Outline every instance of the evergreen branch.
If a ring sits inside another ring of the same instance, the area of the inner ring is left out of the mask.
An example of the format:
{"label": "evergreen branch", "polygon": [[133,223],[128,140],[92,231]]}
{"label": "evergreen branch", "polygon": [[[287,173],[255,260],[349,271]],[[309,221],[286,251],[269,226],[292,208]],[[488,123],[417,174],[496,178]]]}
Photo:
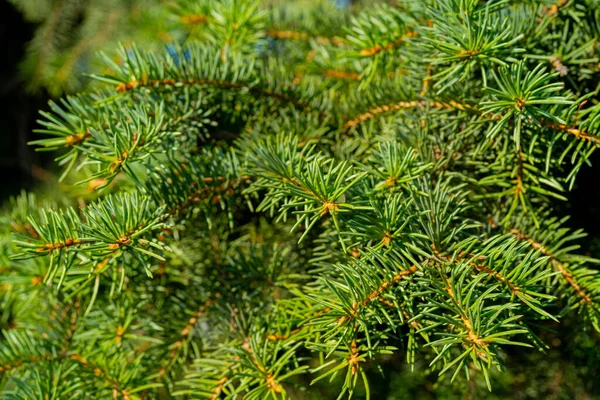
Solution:
{"label": "evergreen branch", "polygon": [[[49,269],[45,278],[49,283],[54,278],[60,266],[62,269],[60,283],[65,279],[68,269],[72,267],[75,260],[72,254],[79,253],[85,254],[91,260],[102,259],[95,267],[94,271],[102,271],[107,261],[107,257],[128,253],[136,257],[138,261],[147,256],[162,259],[160,255],[146,248],[151,248],[161,251],[165,249],[164,245],[151,239],[150,233],[162,228],[163,211],[164,207],[153,208],[152,202],[147,198],[134,194],[109,197],[100,202],[91,204],[83,210],[83,218],[79,217],[72,208],[66,212],[44,211],[40,223],[30,218],[31,224],[37,233],[38,238],[28,237],[14,243],[24,251],[10,257],[14,259],[24,259],[50,255]],[[97,283],[99,275],[95,275]],[[142,262],[144,268],[148,267]]]}
{"label": "evergreen branch", "polygon": [[[122,65],[118,65],[105,56],[106,62],[114,72],[114,76],[107,75],[103,76],[94,75],[93,78],[111,84],[116,84],[115,89],[118,93],[136,92],[140,89],[154,90],[164,88],[178,91],[180,87],[211,87],[229,90],[239,90],[247,92],[255,96],[273,98],[301,109],[311,109],[310,105],[303,100],[303,89],[286,80],[285,77],[280,78],[274,71],[265,71],[271,65],[262,65],[254,61],[249,64],[245,63],[241,54],[233,53],[224,61],[220,55],[222,51],[209,47],[202,47],[190,44],[182,48],[175,49],[175,55],[167,54],[159,56],[153,54],[141,52],[135,47],[129,51],[123,48],[120,55],[126,62]],[[306,88],[305,92],[310,93],[312,88]],[[186,59],[186,63],[178,62]]]}
{"label": "evergreen branch", "polygon": [[250,341],[248,339],[243,346],[249,355],[253,364],[257,367],[260,372],[264,374],[266,384],[269,389],[276,393],[282,393],[283,389],[271,372],[267,371],[265,368],[257,358],[251,346],[246,344]]}
{"label": "evergreen branch", "polygon": [[[90,377],[96,378],[100,378],[103,383],[115,388],[126,397],[129,392],[119,389],[119,382],[115,379],[110,377],[97,365],[90,361],[85,357],[75,351],[70,350],[75,332],[79,312],[76,302],[71,317],[66,319],[69,324],[64,337],[60,338],[62,345],[58,349],[45,334],[44,341],[37,343],[32,334],[22,331],[8,332],[4,332],[6,338],[10,347],[8,353],[5,346],[0,346],[0,353],[3,353],[3,357],[9,360],[19,354],[14,361],[0,366],[0,373],[11,373],[18,369],[26,368],[30,364],[48,364],[54,361],[72,361],[83,367],[91,372]],[[71,307],[68,304],[64,310],[60,310],[62,315],[68,314]],[[11,354],[10,348],[11,346],[13,354]],[[54,312],[59,311],[55,309]]]}
{"label": "evergreen branch", "polygon": [[479,263],[473,260],[484,261],[488,258],[485,256],[477,256],[473,254],[467,254],[463,252],[460,252],[453,257],[444,255],[435,250],[434,249],[436,258],[445,262],[460,263],[464,262],[472,267],[476,271],[480,272],[494,278],[500,282],[507,285],[512,293],[522,292],[522,288],[518,286],[512,281],[504,276],[500,273],[490,268],[483,263]]}
{"label": "evergreen branch", "polygon": [[[434,249],[434,258],[438,261],[450,263],[457,268],[467,265],[471,267],[474,272],[481,273],[493,278],[509,290],[510,297],[516,296],[522,303],[544,317],[555,319],[553,315],[544,310],[543,305],[538,298],[547,299],[553,298],[540,292],[538,285],[540,281],[550,276],[547,270],[540,268],[541,263],[532,251],[523,254],[524,246],[515,248],[515,242],[511,237],[503,242],[499,241],[504,237],[492,237],[482,244],[483,248],[479,254],[467,253],[461,250],[457,250],[452,257],[447,256]],[[495,262],[500,262],[503,267],[499,270],[494,267]],[[498,260],[499,253],[503,253]]]}
{"label": "evergreen branch", "polygon": [[552,252],[551,252],[541,243],[522,233],[518,230],[513,228],[509,231],[514,234],[517,239],[524,240],[530,244],[534,249],[539,251],[543,254],[548,257],[553,267],[555,267],[561,274],[565,280],[575,291],[582,299],[586,303],[590,304],[594,302],[592,299],[575,280],[573,276],[569,271],[567,266],[559,261]]}
{"label": "evergreen branch", "polygon": [[[481,274],[472,279],[466,277],[471,274],[471,266],[464,264],[452,270],[449,278],[443,270],[439,272],[441,282],[435,284],[435,292],[446,297],[438,300],[432,298],[428,304],[423,304],[423,314],[448,327],[449,331],[440,334],[441,338],[428,344],[432,346],[443,346],[436,358],[432,361],[431,366],[446,355],[445,365],[440,374],[444,373],[451,368],[455,367],[453,379],[464,366],[471,360],[475,367],[482,371],[490,389],[489,370],[493,364],[499,364],[499,357],[493,347],[499,344],[531,347],[527,344],[509,339],[515,335],[528,332],[514,321],[519,317],[509,312],[516,306],[512,303],[494,304],[497,297],[495,292],[496,284],[489,285],[483,290],[479,291],[475,289],[485,276]],[[455,345],[463,348],[458,355],[452,354],[452,349]],[[433,306],[442,313],[435,313],[426,307]]]}
{"label": "evergreen branch", "polygon": [[349,315],[346,315],[339,318],[338,325],[343,324],[357,317],[362,309],[363,309],[371,302],[375,300],[379,300],[381,295],[387,290],[394,287],[398,283],[406,277],[414,273],[420,269],[415,266],[411,266],[410,268],[393,276],[391,280],[382,282],[379,287],[372,291],[367,296],[357,303],[354,303],[352,308],[348,311]]}
{"label": "evergreen branch", "polygon": [[467,104],[463,104],[452,100],[447,102],[420,100],[414,100],[412,101],[404,101],[396,103],[388,104],[371,108],[367,112],[360,114],[344,123],[344,129],[350,129],[355,127],[363,122],[376,117],[380,114],[412,108],[418,108],[422,109],[427,106],[435,108],[446,109],[457,109],[462,111],[467,110],[473,110],[477,111],[477,107]]}
{"label": "evergreen branch", "polygon": [[[542,126],[551,128],[553,130],[565,132],[583,140],[592,143],[596,147],[600,147],[600,137],[594,135],[581,129],[574,128],[564,124],[557,124],[549,121],[545,121],[541,120],[543,121],[539,121]],[[530,120],[529,122],[534,122]]]}
{"label": "evergreen branch", "polygon": [[[415,100],[411,101],[404,101],[396,103],[387,104],[371,108],[367,112],[358,115],[344,122],[344,129],[351,129],[366,121],[374,118],[381,114],[413,108],[417,108],[422,110],[426,107],[441,109],[453,109],[461,111],[471,111],[478,114],[482,117],[494,121],[499,121],[507,118],[505,116],[494,114],[481,109],[476,106],[451,100],[449,101],[440,101]],[[596,147],[600,147],[600,137],[591,134],[583,130],[563,124],[559,124],[552,121],[540,120],[536,120],[528,117],[527,122],[533,124],[539,123],[540,126],[567,133],[585,141],[592,143]]]}
{"label": "evergreen branch", "polygon": [[[66,169],[56,202],[41,203],[22,195],[0,219],[0,375],[0,397],[15,398],[243,398],[249,400],[290,398],[307,382],[295,376],[312,370],[316,386],[329,379],[326,395],[381,397],[381,387],[371,388],[372,364],[380,361],[384,373],[389,371],[388,354],[418,369],[417,354],[453,380],[463,371],[472,396],[485,397],[479,390],[503,379],[490,371],[512,357],[506,346],[547,348],[537,334],[570,311],[584,312],[584,322],[600,332],[600,273],[588,265],[599,261],[574,252],[583,233],[560,227],[552,198],[565,199],[563,183],[572,183],[599,143],[600,112],[595,81],[599,7],[591,2],[517,3],[509,1],[441,0],[434,2],[405,2],[397,6],[363,4],[338,11],[320,2],[299,11],[278,2],[267,5],[257,0],[179,0],[174,9],[163,5],[133,4],[114,13],[98,12],[98,4],[78,5],[83,23],[56,20],[72,0],[65,0],[44,12],[56,33],[76,29],[77,36],[54,43],[43,56],[58,67],[44,71],[44,80],[56,78],[54,88],[77,82],[63,72],[88,65],[81,57],[107,39],[135,39],[135,26],[153,33],[143,46],[122,46],[117,56],[104,56],[104,75],[85,70],[105,87],[49,104],[51,111],[42,113],[40,150],[60,152],[56,161]],[[118,15],[119,30],[99,30],[104,22]],[[466,384],[447,386],[449,397]],[[71,180],[88,185],[69,191]],[[557,298],[566,303],[561,310],[554,306]],[[94,23],[87,15],[105,18]]]}
{"label": "evergreen branch", "polygon": [[200,318],[204,316],[207,312],[207,310],[215,304],[215,300],[211,298],[205,301],[189,319],[183,329],[181,329],[176,340],[168,347],[172,350],[168,354],[167,358],[163,359],[158,375],[160,377],[167,374],[171,368],[175,365],[175,362],[181,351],[185,349],[184,345],[185,341],[191,339],[193,328]]}
{"label": "evergreen branch", "polygon": [[221,176],[215,178],[211,177],[205,177],[200,180],[204,183],[224,182],[215,186],[206,186],[198,188],[198,182],[191,182],[191,187],[194,188],[187,197],[187,200],[181,203],[169,210],[161,222],[166,222],[169,218],[171,216],[187,211],[192,207],[201,201],[208,198],[213,194],[217,196],[224,193],[233,194],[233,189],[234,187],[252,179],[250,176],[243,176],[238,179],[232,179]]}
{"label": "evergreen branch", "polygon": [[488,350],[488,342],[479,337],[477,333],[474,329],[469,314],[460,304],[460,303],[456,297],[452,288],[452,284],[449,278],[446,278],[444,289],[448,294],[450,298],[454,304],[458,305],[459,313],[459,317],[465,330],[466,330],[468,340],[470,341],[476,352],[479,357],[485,358],[485,354]]}
{"label": "evergreen branch", "polygon": [[0,353],[2,356],[2,362],[0,365],[0,374],[8,373],[14,369],[19,368],[31,363],[39,363],[54,356],[52,352],[42,341],[41,343],[31,334],[25,331],[15,330],[6,331],[2,330],[3,339],[0,343]]}
{"label": "evergreen branch", "polygon": [[263,89],[242,83],[222,80],[185,78],[174,79],[166,78],[154,80],[132,80],[128,82],[122,82],[115,87],[116,91],[121,93],[133,90],[137,88],[155,88],[163,86],[178,86],[187,85],[210,86],[227,89],[246,90],[255,95],[259,96],[272,97],[292,104],[300,108],[304,108],[308,107],[293,97],[267,89]]}
{"label": "evergreen branch", "polygon": [[85,358],[78,354],[72,354],[65,358],[74,361],[79,365],[87,369],[92,372],[92,376],[101,378],[103,382],[109,385],[113,389],[112,392],[113,396],[118,396],[119,394],[123,396],[123,399],[130,399],[130,393],[127,389],[122,388],[117,379],[109,377],[106,373],[99,365],[97,365]]}

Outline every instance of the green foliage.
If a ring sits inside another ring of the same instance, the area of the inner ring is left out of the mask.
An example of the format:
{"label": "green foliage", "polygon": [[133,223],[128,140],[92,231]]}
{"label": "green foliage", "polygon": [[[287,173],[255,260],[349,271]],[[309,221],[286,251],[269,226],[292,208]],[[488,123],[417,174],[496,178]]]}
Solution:
{"label": "green foliage", "polygon": [[[505,366],[522,354],[539,354],[549,348],[548,328],[566,322],[592,343],[600,331],[600,275],[595,257],[579,254],[578,242],[586,234],[566,228],[566,218],[553,209],[600,143],[597,72],[598,28],[587,16],[598,14],[598,5],[592,1],[528,2],[457,0],[410,2],[340,10],[322,2],[300,12],[290,5],[246,0],[182,2],[160,11],[183,23],[181,38],[164,49],[125,42],[116,53],[104,52],[104,70],[93,70],[91,91],[54,102],[42,116],[38,149],[57,152],[65,201],[45,204],[24,193],[7,207],[2,226],[0,384],[6,398],[209,398],[251,399],[383,397],[375,369],[390,377],[399,359],[446,391],[449,399],[458,387],[480,397],[505,383]],[[598,384],[589,383],[588,395],[597,395]]]}

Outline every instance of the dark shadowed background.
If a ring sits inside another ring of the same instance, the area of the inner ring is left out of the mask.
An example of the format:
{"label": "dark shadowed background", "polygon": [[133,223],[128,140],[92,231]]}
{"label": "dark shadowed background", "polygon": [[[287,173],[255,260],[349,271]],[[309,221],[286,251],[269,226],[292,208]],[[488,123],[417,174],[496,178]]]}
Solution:
{"label": "dark shadowed background", "polygon": [[2,1],[0,5],[0,42],[2,46],[2,54],[0,66],[0,195],[4,200],[8,195],[17,193],[22,188],[33,184],[32,173],[33,164],[39,165],[39,161],[36,156],[26,144],[31,137],[31,131],[34,126],[38,108],[45,104],[44,94],[34,95],[26,92],[25,86],[18,76],[19,63],[23,57],[25,49],[25,44],[33,37],[34,27],[24,21],[20,13],[8,2]]}

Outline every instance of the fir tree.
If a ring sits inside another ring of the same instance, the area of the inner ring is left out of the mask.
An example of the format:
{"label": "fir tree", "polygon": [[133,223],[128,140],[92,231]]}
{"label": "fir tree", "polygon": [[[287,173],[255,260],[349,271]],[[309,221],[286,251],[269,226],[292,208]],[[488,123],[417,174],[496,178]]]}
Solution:
{"label": "fir tree", "polygon": [[98,89],[54,101],[40,119],[40,139],[32,143],[41,150],[57,152],[65,194],[55,201],[24,194],[13,201],[4,217],[1,302],[0,379],[4,397],[17,399],[288,398],[315,391],[327,380],[335,389],[318,392],[325,398],[370,397],[370,372],[379,365],[385,376],[385,358],[401,355],[413,367],[438,374],[441,382],[481,379],[491,391],[491,374],[501,370],[511,347],[535,354],[548,348],[542,337],[545,324],[575,315],[577,331],[600,332],[600,275],[597,260],[579,253],[577,241],[586,234],[565,228],[566,218],[552,208],[574,184],[578,173],[600,143],[600,108],[597,95],[600,5],[594,0],[524,1],[435,0],[345,8],[326,3],[303,9],[251,0],[182,1],[173,11],[179,20],[193,21],[181,42],[162,50],[123,45],[118,54],[104,54],[104,73],[92,75]]}

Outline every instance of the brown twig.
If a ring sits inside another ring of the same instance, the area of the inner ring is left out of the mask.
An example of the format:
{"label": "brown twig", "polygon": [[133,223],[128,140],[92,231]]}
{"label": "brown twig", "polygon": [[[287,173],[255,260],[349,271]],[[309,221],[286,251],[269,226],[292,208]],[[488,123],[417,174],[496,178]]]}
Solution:
{"label": "brown twig", "polygon": [[153,87],[170,85],[172,86],[177,84],[182,85],[203,85],[227,88],[230,89],[245,89],[252,93],[260,96],[264,96],[276,98],[282,101],[288,102],[299,108],[310,108],[306,105],[302,104],[296,99],[290,96],[267,89],[262,89],[241,83],[222,80],[210,79],[206,79],[182,78],[174,79],[164,78],[166,79],[146,80],[141,81],[133,80],[127,83],[123,82],[116,86],[115,91],[122,93],[141,87]]}
{"label": "brown twig", "polygon": [[509,231],[519,239],[527,241],[535,250],[539,250],[540,253],[548,257],[553,267],[555,267],[561,274],[567,283],[575,290],[585,303],[592,303],[593,301],[590,295],[586,293],[584,289],[578,284],[572,274],[568,269],[567,265],[560,262],[552,252],[541,243],[536,241],[528,235],[522,233],[518,230],[513,228]]}
{"label": "brown twig", "polygon": [[482,349],[487,350],[487,342],[480,338],[475,331],[472,323],[468,316],[467,312],[460,306],[456,298],[451,286],[450,282],[448,278],[446,278],[446,285],[445,289],[454,302],[460,309],[460,315],[459,317],[463,323],[469,340],[472,344],[476,351],[478,355],[482,355],[476,348],[478,347]]}
{"label": "brown twig", "polygon": [[370,109],[366,112],[355,117],[347,121],[344,125],[345,130],[356,126],[365,121],[373,118],[380,114],[393,111],[397,111],[409,108],[423,108],[427,106],[444,109],[448,109],[453,108],[461,110],[473,110],[477,111],[477,107],[467,104],[457,102],[452,100],[447,102],[420,100],[415,100],[411,101],[405,101],[374,107]]}
{"label": "brown twig", "polygon": [[568,4],[570,0],[557,0],[559,1],[555,4],[549,7],[543,7],[542,16],[542,17],[547,16],[551,16],[557,14],[560,10],[562,8]]}
{"label": "brown twig", "polygon": [[460,253],[456,254],[454,258],[447,256],[435,251],[436,258],[443,261],[448,262],[456,261],[461,262],[466,262],[475,270],[479,272],[487,274],[502,283],[506,284],[513,293],[520,292],[522,291],[522,288],[517,285],[512,281],[508,279],[498,272],[481,263],[478,263],[472,260],[476,259],[479,261],[483,261],[488,258],[484,256],[476,256],[472,254]]}
{"label": "brown twig", "polygon": [[[370,109],[366,112],[355,117],[347,121],[344,125],[344,129],[350,129],[365,121],[373,118],[380,114],[393,111],[397,111],[409,108],[422,108],[427,105],[433,108],[446,109],[454,108],[463,111],[469,110],[480,114],[482,117],[495,120],[499,120],[503,117],[489,113],[484,113],[476,106],[451,100],[446,102],[438,101],[414,100],[412,101],[404,101],[396,103],[379,106]],[[551,121],[540,120],[539,122],[541,126],[564,132],[591,143],[596,147],[600,147],[600,137],[591,134],[583,130],[568,126],[564,124],[558,124]],[[533,124],[533,120],[529,119],[528,122]]]}
{"label": "brown twig", "polygon": [[359,54],[364,57],[374,56],[382,52],[390,50],[398,46],[408,39],[416,36],[419,34],[415,31],[409,31],[404,35],[393,41],[385,45],[376,44],[375,46],[361,50]]}
{"label": "brown twig", "polygon": [[360,358],[360,354],[359,354],[357,345],[355,340],[352,340],[350,344],[350,353],[348,357],[348,365],[351,367],[352,375],[355,375],[358,369],[358,365],[360,361],[361,362]]}
{"label": "brown twig", "polygon": [[277,381],[274,375],[270,372],[266,370],[256,357],[252,348],[249,338],[246,338],[242,346],[242,347],[250,356],[251,360],[261,373],[264,374],[267,385],[270,389],[277,393],[283,393],[283,388]]}
{"label": "brown twig", "polygon": [[186,15],[182,17],[181,16],[181,21],[185,24],[192,25],[203,24],[207,23],[209,20],[208,16],[202,15]]}
{"label": "brown twig", "polygon": [[372,301],[377,299],[381,296],[383,292],[392,287],[406,277],[411,275],[417,271],[419,268],[413,265],[408,269],[400,272],[395,275],[390,281],[386,281],[381,284],[378,288],[374,290],[370,293],[363,299],[357,303],[354,303],[348,315],[343,316],[338,319],[338,325],[340,325],[355,318],[358,314],[360,310],[370,303]]}
{"label": "brown twig", "polygon": [[312,39],[318,44],[322,45],[326,45],[345,46],[346,44],[343,40],[335,37],[332,38],[320,36],[312,36],[306,33],[294,31],[284,30],[270,29],[265,32],[266,35],[274,39],[298,40],[302,40],[307,41]]}

